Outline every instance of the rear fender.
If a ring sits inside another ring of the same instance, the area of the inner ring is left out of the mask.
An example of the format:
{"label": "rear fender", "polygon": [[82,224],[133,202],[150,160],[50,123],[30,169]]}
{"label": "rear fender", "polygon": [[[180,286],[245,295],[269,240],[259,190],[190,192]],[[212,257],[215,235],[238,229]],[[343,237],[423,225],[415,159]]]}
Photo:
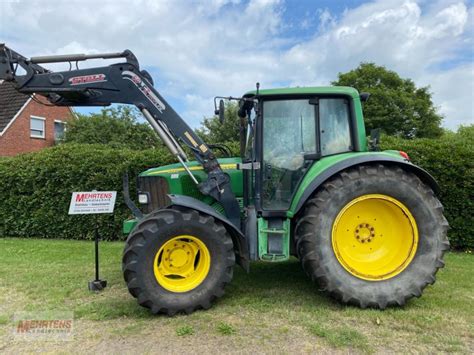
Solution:
{"label": "rear fender", "polygon": [[242,231],[223,215],[219,213],[209,205],[192,197],[180,195],[168,195],[171,202],[168,207],[179,206],[195,210],[213,217],[222,223],[231,236],[234,244],[234,249],[236,253],[236,259],[238,264],[244,268],[248,273],[249,269],[249,253],[246,239]]}
{"label": "rear fender", "polygon": [[365,154],[360,156],[356,156],[340,161],[329,167],[321,173],[311,182],[302,195],[297,204],[292,215],[296,215],[301,209],[308,198],[325,182],[338,173],[346,169],[365,164],[375,164],[379,163],[387,165],[392,165],[399,166],[402,168],[415,174],[437,194],[439,193],[440,189],[438,184],[434,178],[427,171],[416,165],[412,164],[409,160],[391,157],[386,154],[370,154]]}

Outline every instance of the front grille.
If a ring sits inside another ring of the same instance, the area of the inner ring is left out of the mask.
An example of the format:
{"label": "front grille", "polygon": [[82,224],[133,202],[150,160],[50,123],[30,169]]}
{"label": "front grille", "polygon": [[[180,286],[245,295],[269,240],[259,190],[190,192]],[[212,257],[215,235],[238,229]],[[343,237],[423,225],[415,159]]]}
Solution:
{"label": "front grille", "polygon": [[165,178],[157,176],[150,176],[146,177],[139,177],[138,182],[139,192],[148,192],[150,200],[147,205],[142,205],[142,209],[144,213],[150,213],[155,210],[161,208],[165,207],[169,204],[169,200],[167,196],[169,193],[169,188],[168,183]]}
{"label": "front grille", "polygon": [[[183,175],[180,177],[180,181],[183,195],[189,196],[197,199],[201,201],[204,197],[204,195],[199,191],[197,186],[189,175]],[[199,183],[201,181],[198,176],[196,179],[197,179]]]}

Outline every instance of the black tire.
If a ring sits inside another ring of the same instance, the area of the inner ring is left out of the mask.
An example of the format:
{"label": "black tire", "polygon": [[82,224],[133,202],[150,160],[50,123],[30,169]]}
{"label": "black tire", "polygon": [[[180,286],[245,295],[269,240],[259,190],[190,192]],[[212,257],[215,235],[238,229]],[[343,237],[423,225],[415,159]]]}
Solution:
{"label": "black tire", "polygon": [[[172,316],[180,311],[189,314],[200,308],[209,309],[214,300],[224,295],[224,288],[232,279],[235,260],[232,240],[224,227],[210,216],[201,214],[194,210],[183,210],[163,209],[151,214],[138,223],[127,239],[123,255],[122,270],[129,292],[136,298],[141,306],[149,308],[153,314],[162,313]],[[205,279],[193,289],[187,292],[171,292],[161,286],[154,275],[153,266],[155,255],[166,242],[177,235],[192,235],[198,238],[209,250],[211,261],[210,269]]]}
{"label": "black tire", "polygon": [[[449,248],[447,237],[448,224],[443,214],[443,207],[430,188],[421,181],[417,176],[398,167],[379,165],[362,165],[345,171],[336,175],[327,182],[306,202],[304,210],[297,223],[295,237],[297,254],[307,275],[324,291],[343,303],[353,304],[362,308],[370,307],[382,309],[394,305],[403,306],[411,297],[420,297],[424,288],[429,284],[434,284],[436,271],[444,266],[443,255]],[[403,203],[412,214],[417,224],[419,237],[417,250],[412,260],[402,272],[391,278],[379,281],[365,280],[350,273],[339,263],[332,246],[332,228],[335,218],[344,206],[354,199],[365,194],[382,194],[390,196]]]}

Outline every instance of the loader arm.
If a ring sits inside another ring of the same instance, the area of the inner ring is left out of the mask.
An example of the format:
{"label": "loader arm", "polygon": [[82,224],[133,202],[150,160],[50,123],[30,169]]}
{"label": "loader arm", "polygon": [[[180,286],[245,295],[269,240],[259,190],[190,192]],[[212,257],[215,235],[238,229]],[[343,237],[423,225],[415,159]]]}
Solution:
{"label": "loader arm", "polygon": [[[62,55],[26,58],[0,43],[0,79],[13,82],[18,91],[25,94],[39,94],[44,96],[53,104],[59,106],[105,106],[115,103],[136,105],[172,153],[180,161],[195,183],[198,183],[185,164],[187,157],[179,142],[189,147],[198,161],[207,173],[207,179],[197,185],[202,194],[211,196],[222,204],[227,216],[235,226],[240,227],[240,211],[238,203],[231,188],[229,176],[223,172],[215,156],[209,146],[202,141],[153,86],[153,80],[146,71],[140,70],[138,61],[131,51],[127,50],[119,53]],[[100,67],[79,69],[77,62],[92,59],[111,59],[113,58],[124,58],[125,62]],[[69,62],[71,69],[67,71],[52,72],[39,64]],[[19,75],[19,66],[25,71]],[[72,62],[76,62],[75,69],[72,69]]]}

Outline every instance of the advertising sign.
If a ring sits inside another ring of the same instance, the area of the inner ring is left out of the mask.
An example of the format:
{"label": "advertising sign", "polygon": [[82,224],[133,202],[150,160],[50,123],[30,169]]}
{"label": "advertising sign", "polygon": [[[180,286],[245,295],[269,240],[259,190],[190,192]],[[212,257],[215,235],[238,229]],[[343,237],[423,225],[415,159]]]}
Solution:
{"label": "advertising sign", "polygon": [[92,191],[90,192],[73,192],[69,209],[69,215],[80,214],[94,214],[113,213],[116,197],[117,191]]}

